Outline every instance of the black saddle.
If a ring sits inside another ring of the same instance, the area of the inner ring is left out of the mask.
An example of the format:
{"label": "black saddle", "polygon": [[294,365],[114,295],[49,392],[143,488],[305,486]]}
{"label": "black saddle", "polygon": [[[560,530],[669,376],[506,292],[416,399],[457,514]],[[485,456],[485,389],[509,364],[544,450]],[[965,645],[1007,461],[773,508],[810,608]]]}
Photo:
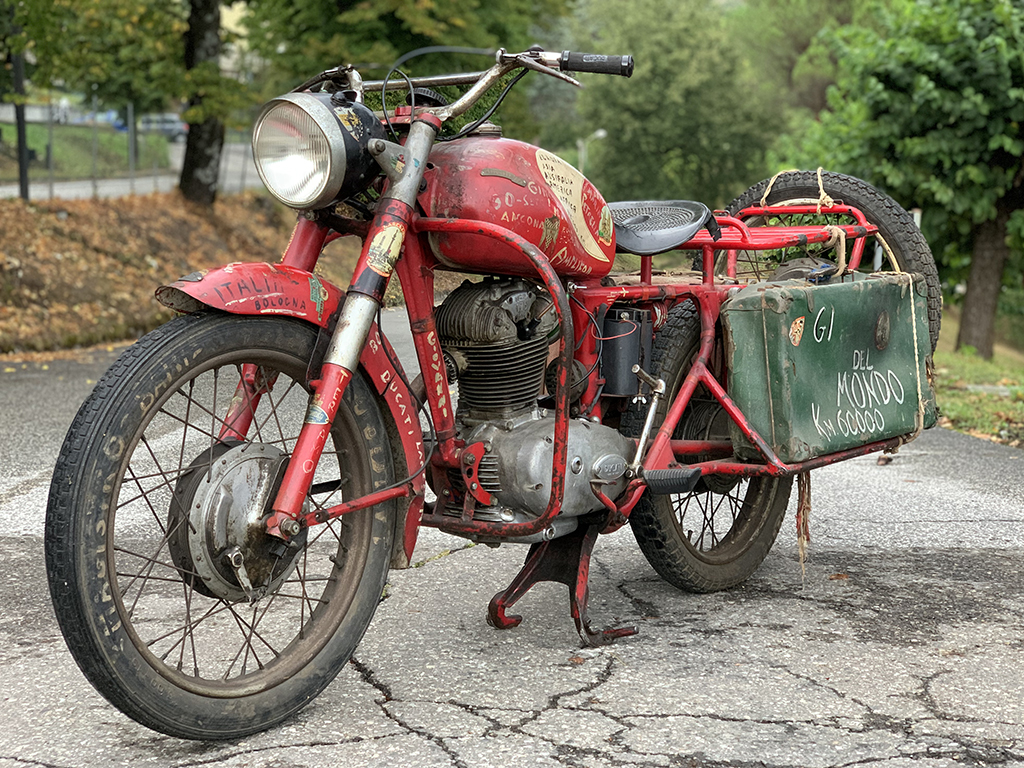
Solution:
{"label": "black saddle", "polygon": [[701,229],[706,227],[716,240],[720,235],[720,230],[709,208],[700,202],[692,201],[631,201],[608,203],[614,223],[617,250],[642,256],[656,254],[673,249],[688,241]]}

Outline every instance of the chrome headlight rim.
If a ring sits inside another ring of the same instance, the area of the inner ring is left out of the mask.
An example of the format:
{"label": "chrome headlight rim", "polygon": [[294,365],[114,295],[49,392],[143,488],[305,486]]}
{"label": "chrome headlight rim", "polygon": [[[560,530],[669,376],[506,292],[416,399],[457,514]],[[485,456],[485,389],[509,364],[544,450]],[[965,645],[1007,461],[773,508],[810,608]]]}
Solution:
{"label": "chrome headlight rim", "polygon": [[[319,95],[307,93],[291,93],[276,97],[265,104],[254,125],[252,145],[254,163],[263,184],[272,196],[287,207],[297,210],[309,210],[323,207],[336,200],[343,184],[346,173],[345,136],[336,116]],[[302,199],[290,198],[285,195],[268,180],[257,146],[268,116],[283,104],[288,104],[306,113],[323,136],[328,148],[327,158],[328,170],[315,194]]]}

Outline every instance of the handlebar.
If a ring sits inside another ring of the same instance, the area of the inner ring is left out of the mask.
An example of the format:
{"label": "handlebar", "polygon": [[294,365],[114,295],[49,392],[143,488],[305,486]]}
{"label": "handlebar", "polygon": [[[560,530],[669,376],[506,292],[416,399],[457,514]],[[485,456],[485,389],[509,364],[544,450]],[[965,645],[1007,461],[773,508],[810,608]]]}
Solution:
{"label": "handlebar", "polygon": [[608,55],[563,51],[558,61],[559,70],[565,72],[574,72],[619,75],[629,78],[633,74],[634,64],[632,55]]}
{"label": "handlebar", "polygon": [[562,72],[576,72],[617,75],[631,77],[635,65],[631,55],[607,55],[564,51],[560,53],[533,49],[525,52],[511,54],[500,48],[495,55],[496,63],[486,71],[429,77],[397,78],[392,80],[360,82],[360,89],[379,89],[383,87],[389,90],[407,87],[435,87],[441,85],[472,84],[471,88],[454,103],[444,107],[430,109],[434,114],[443,121],[464,113],[488,90],[509,72],[522,68],[536,70],[579,86],[578,82]]}

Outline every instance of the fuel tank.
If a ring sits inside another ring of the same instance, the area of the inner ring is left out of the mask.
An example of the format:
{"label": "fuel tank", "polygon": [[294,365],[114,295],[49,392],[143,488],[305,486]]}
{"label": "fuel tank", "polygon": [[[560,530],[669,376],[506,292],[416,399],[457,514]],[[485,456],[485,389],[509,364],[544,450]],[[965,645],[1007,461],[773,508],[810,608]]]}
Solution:
{"label": "fuel tank", "polygon": [[[597,189],[577,170],[548,151],[518,141],[495,137],[471,137],[434,146],[425,175],[425,190],[418,199],[427,216],[484,221],[511,229],[544,251],[558,275],[581,277],[602,277],[611,270],[615,252],[613,224],[609,208]],[[430,242],[436,257],[446,266],[465,271],[536,276],[536,272],[520,251],[496,239],[474,234],[431,233]]]}

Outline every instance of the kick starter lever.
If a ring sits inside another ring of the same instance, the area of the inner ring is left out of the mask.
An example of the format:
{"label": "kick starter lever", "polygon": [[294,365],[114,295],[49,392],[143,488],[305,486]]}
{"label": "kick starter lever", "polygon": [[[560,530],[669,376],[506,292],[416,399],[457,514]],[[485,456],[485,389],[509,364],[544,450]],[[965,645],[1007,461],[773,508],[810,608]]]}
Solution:
{"label": "kick starter lever", "polygon": [[640,380],[651,388],[652,394],[646,419],[638,442],[637,449],[634,459],[629,468],[630,472],[633,476],[638,476],[641,461],[656,413],[658,403],[660,399],[666,392],[666,383],[661,379],[653,376],[645,371],[638,364],[632,366],[631,370]]}

